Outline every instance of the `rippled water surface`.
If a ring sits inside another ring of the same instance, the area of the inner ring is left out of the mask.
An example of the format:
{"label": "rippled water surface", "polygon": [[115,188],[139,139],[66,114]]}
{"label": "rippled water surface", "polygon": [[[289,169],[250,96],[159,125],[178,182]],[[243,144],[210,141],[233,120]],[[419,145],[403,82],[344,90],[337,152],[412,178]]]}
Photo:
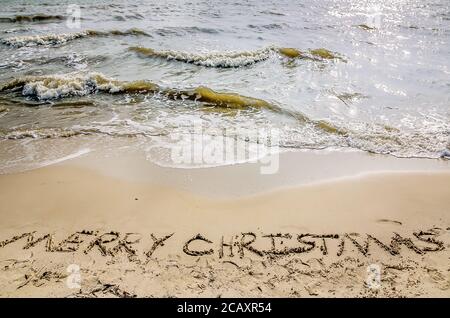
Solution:
{"label": "rippled water surface", "polygon": [[[0,24],[0,148],[3,154],[1,172],[21,165],[51,160],[82,150],[87,144],[105,136],[126,140],[131,145],[147,150],[152,144],[171,148],[171,133],[192,133],[193,124],[201,120],[207,134],[232,136],[250,142],[262,142],[253,134],[260,129],[272,129],[279,132],[277,143],[280,147],[307,149],[348,148],[403,157],[438,158],[448,153],[450,128],[450,2],[446,0],[393,0],[387,1],[321,0],[202,1],[198,0],[72,1],[37,0],[1,2]],[[70,18],[78,9],[80,20]],[[79,144],[70,140],[81,136]],[[64,145],[78,144],[67,150]]]}

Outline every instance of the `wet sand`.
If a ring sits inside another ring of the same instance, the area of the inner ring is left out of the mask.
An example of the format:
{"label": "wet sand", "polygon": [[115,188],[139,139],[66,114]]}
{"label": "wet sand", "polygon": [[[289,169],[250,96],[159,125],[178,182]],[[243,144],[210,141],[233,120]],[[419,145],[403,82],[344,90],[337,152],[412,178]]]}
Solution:
{"label": "wet sand", "polygon": [[360,154],[338,154],[290,153],[281,156],[280,174],[265,178],[258,173],[258,163],[206,169],[181,169],[159,168],[136,156],[102,159],[98,155],[86,156],[30,171],[0,176],[0,296],[41,297],[160,297],[164,296],[209,297],[333,297],[337,296],[378,297],[450,297],[450,173],[448,162],[435,160],[405,160]]}

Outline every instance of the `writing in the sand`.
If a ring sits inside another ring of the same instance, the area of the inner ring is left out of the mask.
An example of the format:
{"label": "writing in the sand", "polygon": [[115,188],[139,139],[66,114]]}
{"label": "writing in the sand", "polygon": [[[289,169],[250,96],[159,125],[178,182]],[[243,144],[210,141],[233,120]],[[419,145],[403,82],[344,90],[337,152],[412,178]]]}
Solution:
{"label": "writing in the sand", "polygon": [[[250,254],[261,257],[282,256],[307,253],[316,251],[324,255],[335,253],[339,257],[347,250],[355,251],[365,256],[369,255],[370,250],[376,248],[383,250],[387,253],[396,256],[406,249],[418,254],[424,254],[428,252],[438,252],[446,249],[443,241],[436,238],[442,233],[435,229],[430,230],[413,232],[412,236],[393,233],[389,240],[384,242],[373,235],[369,234],[361,235],[357,233],[332,234],[290,233],[262,234],[258,235],[252,232],[246,232],[228,237],[222,236],[216,242],[201,234],[196,234],[180,244],[179,248],[184,254],[195,257],[204,256],[215,256],[219,258],[230,257],[243,257]],[[17,235],[0,242],[0,249],[19,241],[23,241],[22,249],[28,249],[35,248],[39,245],[49,252],[75,252],[80,251],[86,254],[97,252],[104,256],[117,256],[124,253],[131,260],[137,260],[143,257],[149,259],[175,236],[175,232],[158,236],[151,234],[146,236],[140,233],[123,233],[112,231],[103,233],[96,231],[89,231],[83,230],[71,234],[59,242],[55,241],[54,235],[50,233],[39,235],[34,232],[28,232]],[[149,239],[147,243],[143,243],[145,237]]]}

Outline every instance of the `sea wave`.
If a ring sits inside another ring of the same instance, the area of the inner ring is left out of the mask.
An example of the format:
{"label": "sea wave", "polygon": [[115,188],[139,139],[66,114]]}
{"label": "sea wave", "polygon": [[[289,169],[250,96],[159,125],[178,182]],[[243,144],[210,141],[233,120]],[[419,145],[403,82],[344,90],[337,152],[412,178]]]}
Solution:
{"label": "sea wave", "polygon": [[278,55],[289,58],[295,58],[315,60],[324,60],[339,59],[344,60],[338,54],[324,48],[314,49],[303,51],[293,48],[286,48],[273,46],[269,46],[264,48],[251,51],[230,51],[222,52],[200,53],[193,53],[170,50],[157,50],[150,48],[132,46],[128,50],[135,52],[144,57],[150,57],[163,58],[169,60],[173,60],[207,67],[230,68],[241,67],[251,65],[268,59],[273,55]]}
{"label": "sea wave", "polygon": [[263,100],[234,93],[224,92],[217,92],[209,88],[202,86],[192,89],[163,88],[156,84],[151,82],[142,80],[138,81],[120,81],[107,77],[100,73],[92,72],[87,74],[79,73],[74,73],[63,75],[31,76],[20,77],[12,80],[0,86],[0,92],[13,91],[21,90],[22,95],[34,98],[40,101],[44,101],[76,96],[83,96],[100,92],[112,94],[141,93],[158,93],[172,100],[189,100],[202,102],[207,104],[221,107],[238,108],[252,107],[257,108],[273,108],[275,106]]}
{"label": "sea wave", "polygon": [[[258,98],[249,97],[231,92],[218,92],[203,86],[191,89],[163,88],[156,84],[146,81],[120,81],[107,77],[100,73],[77,74],[38,76],[28,76],[15,79],[0,86],[0,92],[20,92],[24,96],[31,97],[44,102],[48,102],[69,97],[78,97],[96,93],[117,94],[148,93],[161,95],[171,100],[180,101],[190,100],[196,102],[200,102],[205,105],[224,108],[241,109],[249,108],[258,109],[265,109],[295,118],[301,127],[308,127],[315,132],[314,137],[314,147],[323,147],[323,143],[316,140],[316,136],[334,136],[333,140],[340,140],[334,144],[344,145],[350,143],[360,142],[362,147],[367,144],[363,139],[354,137],[354,132],[346,127],[340,126],[325,120],[314,120],[300,112],[289,111],[277,105]],[[130,131],[102,129],[100,126],[80,129],[49,129],[17,130],[9,132],[2,137],[7,139],[72,137],[77,135],[104,134],[119,136],[127,135],[134,136],[148,133],[144,131]],[[299,144],[296,139],[294,143],[295,147],[306,147],[307,145]],[[289,146],[290,140],[285,138],[283,146]],[[67,106],[77,102],[72,100]],[[53,105],[64,106],[57,103]]]}
{"label": "sea wave", "polygon": [[31,46],[36,45],[58,45],[63,44],[76,39],[91,37],[119,36],[125,36],[129,35],[138,36],[150,36],[149,34],[137,28],[127,30],[123,31],[119,30],[102,31],[92,30],[87,30],[73,33],[51,34],[23,36],[12,37],[0,40],[3,44],[15,47]]}
{"label": "sea wave", "polygon": [[57,21],[61,21],[65,19],[65,17],[61,15],[51,15],[41,14],[38,14],[34,15],[18,15],[6,17],[0,17],[0,23],[17,23],[30,22]]}
{"label": "sea wave", "polygon": [[22,95],[33,97],[39,100],[46,100],[57,99],[74,96],[83,96],[99,92],[112,93],[110,94],[128,92],[126,93],[139,92],[154,92],[159,90],[158,86],[150,82],[145,81],[125,82],[118,81],[107,77],[100,73],[91,72],[93,73],[83,74],[74,73],[63,75],[31,76],[26,76],[14,79],[0,86],[0,91],[15,90],[22,89]]}
{"label": "sea wave", "polygon": [[101,135],[115,137],[131,137],[144,136],[149,137],[160,136],[163,134],[140,131],[127,131],[123,126],[115,129],[110,127],[86,127],[78,126],[80,127],[60,128],[45,128],[23,129],[20,128],[5,132],[0,131],[0,139],[11,140],[34,139],[50,139],[67,138],[83,136]]}
{"label": "sea wave", "polygon": [[[203,86],[190,89],[165,88],[148,81],[120,81],[106,76],[100,73],[73,73],[64,75],[30,76],[20,77],[0,85],[0,90],[6,98],[17,98],[17,93],[27,97],[28,101],[50,102],[57,107],[81,107],[94,105],[93,101],[80,101],[77,97],[98,93],[109,94],[152,94],[176,101],[184,102],[186,100],[203,103],[204,105],[223,108],[242,109],[246,108],[257,109],[266,109],[282,115],[286,115],[297,120],[294,129],[282,130],[279,146],[284,147],[306,149],[321,149],[329,147],[344,147],[363,150],[372,153],[387,154],[399,157],[424,157],[431,158],[448,157],[448,140],[449,123],[442,119],[437,118],[435,123],[426,127],[418,126],[415,130],[398,128],[374,123],[348,122],[310,118],[305,114],[288,110],[277,104],[260,99],[246,96],[231,92],[218,92]],[[154,126],[137,127],[114,123],[114,125],[95,125],[88,127],[73,127],[61,129],[49,129],[45,128],[35,129],[15,129],[1,132],[1,139],[48,138],[57,138],[96,134],[116,136],[155,136]],[[0,111],[8,116],[9,112],[6,108]],[[22,105],[16,101],[14,107]],[[67,96],[73,99],[64,100]]]}
{"label": "sea wave", "polygon": [[169,50],[162,50],[160,51],[149,48],[141,47],[130,47],[129,50],[148,57],[157,57],[164,58],[168,60],[175,60],[202,66],[211,67],[221,67],[225,68],[245,66],[266,60],[274,53],[276,47],[269,47],[253,51],[206,53],[203,54],[199,53],[192,53]]}
{"label": "sea wave", "polygon": [[89,135],[92,133],[86,132],[76,131],[72,129],[66,129],[44,128],[38,129],[16,129],[12,131],[6,132],[0,132],[0,136],[4,139],[13,140],[17,140],[30,138],[35,139],[42,139],[61,138],[65,138],[77,136],[82,135]]}
{"label": "sea wave", "polygon": [[87,74],[75,73],[63,75],[31,76],[27,76],[14,79],[0,86],[0,92],[15,91],[21,91],[21,95],[33,98],[39,101],[50,101],[70,97],[76,97],[99,93],[116,94],[158,94],[171,100],[200,102],[208,106],[236,109],[252,108],[257,109],[266,109],[292,117],[302,124],[307,124],[320,131],[339,136],[346,136],[350,133],[344,128],[339,127],[325,120],[312,120],[301,112],[287,110],[276,104],[257,98],[245,96],[234,92],[218,92],[204,86],[200,86],[192,89],[164,88],[154,83],[142,80],[136,81],[121,81],[107,77],[100,73],[92,72]]}

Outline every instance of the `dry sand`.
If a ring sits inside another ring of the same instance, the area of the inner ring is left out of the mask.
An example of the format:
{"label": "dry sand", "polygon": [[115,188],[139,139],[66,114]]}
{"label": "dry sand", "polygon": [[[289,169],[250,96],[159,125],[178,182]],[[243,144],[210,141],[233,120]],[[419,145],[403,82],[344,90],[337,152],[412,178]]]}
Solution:
{"label": "dry sand", "polygon": [[[312,154],[289,154],[284,160],[295,158],[284,175],[265,182],[254,170],[255,165],[193,170],[146,168],[144,161],[138,158],[99,160],[78,159],[26,172],[0,176],[0,297],[159,297],[163,296],[188,297],[334,297],[338,296],[381,297],[422,296],[450,297],[450,171],[448,162],[435,160],[421,161],[414,167],[390,169],[378,164],[384,160],[401,164],[401,159],[378,159],[365,155],[346,155],[347,160],[316,156],[314,160],[299,162]],[[327,169],[341,172],[330,178],[305,178],[298,184],[288,178],[300,170],[311,171],[321,161],[344,167],[355,166],[352,162],[359,162],[359,170]],[[367,160],[377,163],[362,168]],[[161,179],[150,179],[150,175],[158,175]],[[217,192],[226,193],[223,197],[217,196]]]}

